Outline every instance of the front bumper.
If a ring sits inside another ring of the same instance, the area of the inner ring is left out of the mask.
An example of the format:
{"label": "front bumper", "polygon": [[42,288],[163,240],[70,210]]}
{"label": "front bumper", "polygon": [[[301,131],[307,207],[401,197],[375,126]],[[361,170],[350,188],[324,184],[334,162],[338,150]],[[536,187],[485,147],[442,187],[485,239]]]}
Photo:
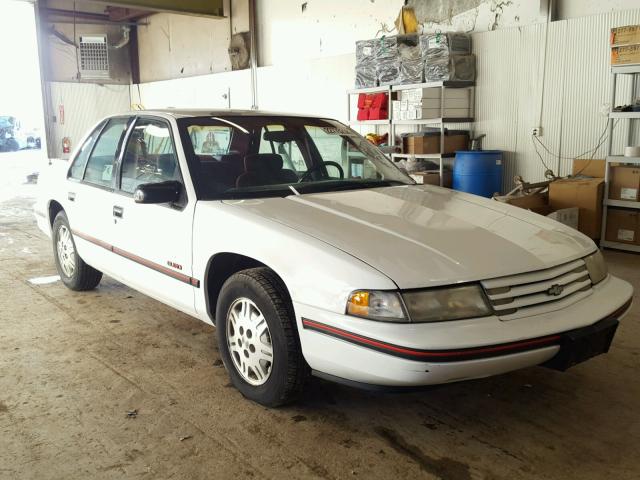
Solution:
{"label": "front bumper", "polygon": [[504,322],[495,317],[428,324],[394,324],[369,321],[343,315],[337,315],[296,303],[296,312],[300,318],[299,329],[304,356],[314,371],[351,382],[384,386],[416,386],[438,384],[490,376],[544,363],[561,371],[576,363],[608,350],[618,321],[629,309],[632,292],[631,285],[612,276],[595,287],[592,295],[571,306],[556,312]]}

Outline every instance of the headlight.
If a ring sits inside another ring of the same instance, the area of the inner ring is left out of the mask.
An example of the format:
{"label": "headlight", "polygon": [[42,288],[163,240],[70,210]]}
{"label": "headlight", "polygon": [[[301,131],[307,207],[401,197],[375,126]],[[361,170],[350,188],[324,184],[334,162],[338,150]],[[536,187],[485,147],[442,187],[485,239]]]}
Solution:
{"label": "headlight", "polygon": [[603,257],[601,252],[599,250],[594,253],[584,258],[585,263],[588,270],[589,274],[592,284],[597,284],[603,280],[607,277],[608,271],[606,263]]}
{"label": "headlight", "polygon": [[407,322],[400,296],[397,292],[377,291],[368,291],[360,290],[351,293],[347,303],[347,314],[374,320],[393,322]]}
{"label": "headlight", "polygon": [[442,288],[404,292],[402,295],[409,314],[411,321],[417,323],[456,320],[491,315],[492,311],[485,299],[484,293],[479,285],[467,285],[462,287]]}

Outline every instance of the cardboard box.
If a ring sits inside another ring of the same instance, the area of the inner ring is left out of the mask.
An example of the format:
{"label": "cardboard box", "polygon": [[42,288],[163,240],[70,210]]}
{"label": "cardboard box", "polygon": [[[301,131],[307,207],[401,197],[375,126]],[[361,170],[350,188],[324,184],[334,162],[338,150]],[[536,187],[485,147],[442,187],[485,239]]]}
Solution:
{"label": "cardboard box", "polygon": [[[424,98],[420,100],[408,101],[408,109],[414,108],[415,109],[441,109],[441,99],[437,98]],[[453,99],[445,101],[445,107],[448,109],[463,109],[467,111],[469,110],[469,103],[467,99]],[[466,115],[468,116],[468,112]]]}
{"label": "cardboard box", "polygon": [[610,46],[620,46],[625,45],[640,44],[640,25],[630,25],[628,26],[617,27],[611,29],[610,42]]}
{"label": "cardboard box", "polygon": [[604,178],[605,176],[606,163],[604,159],[574,159],[573,162],[572,175],[580,175],[588,177],[600,178]]}
{"label": "cardboard box", "polygon": [[578,226],[578,230],[593,239],[600,239],[602,220],[602,207],[604,191],[604,178],[580,179],[570,179],[553,181],[549,186],[549,205],[553,211],[575,207],[579,208]]}
{"label": "cardboard box", "polygon": [[615,47],[611,47],[611,65],[625,65],[640,64],[640,44],[634,44],[636,45],[631,45]]}
{"label": "cardboard box", "polygon": [[559,209],[548,214],[547,217],[561,223],[574,229],[578,230],[579,222],[579,217],[580,209],[576,207],[571,207],[569,208]]}
{"label": "cardboard box", "polygon": [[[413,110],[416,119],[426,119],[439,118],[443,115],[449,118],[466,118],[470,117],[470,108],[452,108],[446,107],[443,112],[440,108],[420,108],[418,107]],[[410,108],[409,112],[413,111]]]}
{"label": "cardboard box", "polygon": [[620,165],[611,167],[611,176],[609,188],[609,199],[619,200],[638,201],[640,189],[640,167]]}
{"label": "cardboard box", "polygon": [[544,214],[550,213],[550,209],[548,199],[548,195],[544,193],[532,193],[534,194],[520,195],[516,195],[494,196],[494,200],[521,208],[533,211],[544,211],[548,209]]}
{"label": "cardboard box", "polygon": [[[400,90],[400,100],[414,101],[421,101],[424,99],[442,99],[442,89],[439,87],[432,87],[430,88],[421,88]],[[451,100],[465,100],[468,106],[470,96],[470,90],[462,88],[458,89],[454,88],[444,89],[445,94],[444,98],[447,103]]]}
{"label": "cardboard box", "polygon": [[638,211],[612,208],[609,208],[607,214],[607,223],[605,236],[606,240],[611,241],[631,244],[640,245],[640,219],[638,215]]}
{"label": "cardboard box", "polygon": [[[426,171],[424,172],[415,172],[409,175],[419,184],[426,184],[438,186],[440,185],[440,178],[439,171]],[[443,175],[443,186],[447,188],[451,188],[452,184],[452,172],[448,170],[444,170]]]}
{"label": "cardboard box", "polygon": [[[440,153],[440,133],[435,134],[419,135],[411,135],[403,137],[403,153],[414,154],[427,154]],[[469,139],[468,132],[459,132],[445,134],[444,145],[444,153],[454,153],[459,150],[466,150],[468,147]]]}

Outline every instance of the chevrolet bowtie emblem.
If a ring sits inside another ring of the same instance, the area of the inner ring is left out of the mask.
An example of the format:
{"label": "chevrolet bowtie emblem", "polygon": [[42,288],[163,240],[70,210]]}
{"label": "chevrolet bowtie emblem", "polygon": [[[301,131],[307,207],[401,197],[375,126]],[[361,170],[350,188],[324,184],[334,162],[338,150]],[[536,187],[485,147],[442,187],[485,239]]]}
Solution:
{"label": "chevrolet bowtie emblem", "polygon": [[558,296],[563,292],[564,288],[564,286],[558,284],[554,284],[547,290],[547,294],[551,296]]}

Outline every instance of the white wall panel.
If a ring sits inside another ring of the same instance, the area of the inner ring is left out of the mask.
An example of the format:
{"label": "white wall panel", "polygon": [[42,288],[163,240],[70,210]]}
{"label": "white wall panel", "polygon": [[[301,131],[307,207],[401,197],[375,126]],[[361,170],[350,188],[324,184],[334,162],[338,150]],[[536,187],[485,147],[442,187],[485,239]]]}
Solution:
{"label": "white wall panel", "polygon": [[166,13],[158,13],[145,18],[146,25],[138,26],[138,41],[140,72],[140,77],[143,82],[174,78],[180,78],[232,70],[227,48],[230,40],[231,23],[228,18],[217,19]]}
{"label": "white wall panel", "polygon": [[[82,83],[49,82],[51,104],[51,112],[56,115],[56,121],[51,124],[52,149],[49,153],[49,157],[60,158],[67,158],[68,154],[62,154],[62,139],[68,136],[71,140],[73,149],[91,126],[107,115],[130,111],[129,85],[105,85]],[[64,107],[64,120],[60,115],[60,106]]]}
{"label": "white wall panel", "polygon": [[297,0],[257,0],[256,4],[258,29],[257,39],[259,64],[267,66],[284,63],[295,64],[319,57],[332,57],[355,53],[355,41],[376,37],[376,33],[384,27],[392,32],[394,21],[404,2],[400,0],[310,0],[305,2]]}
{"label": "white wall panel", "polygon": [[260,109],[296,113],[305,113],[319,115],[324,115],[346,121],[347,109],[346,89],[353,88],[355,63],[355,54],[348,54],[334,57],[313,59],[299,62],[295,64],[284,64],[258,68],[258,104]]}
{"label": "white wall panel", "polygon": [[477,52],[477,75],[478,81],[476,91],[476,134],[483,133],[487,135],[482,146],[486,149],[495,149],[504,151],[504,176],[511,178],[516,174],[516,163],[518,107],[517,88],[518,70],[513,62],[519,52],[519,31],[515,29],[511,29],[474,35],[474,48]]}
{"label": "white wall panel", "polygon": [[174,108],[208,108],[221,109],[226,108],[247,109],[251,107],[250,70],[245,70],[161,81],[145,83],[131,86],[133,103],[139,103],[147,109]]}

